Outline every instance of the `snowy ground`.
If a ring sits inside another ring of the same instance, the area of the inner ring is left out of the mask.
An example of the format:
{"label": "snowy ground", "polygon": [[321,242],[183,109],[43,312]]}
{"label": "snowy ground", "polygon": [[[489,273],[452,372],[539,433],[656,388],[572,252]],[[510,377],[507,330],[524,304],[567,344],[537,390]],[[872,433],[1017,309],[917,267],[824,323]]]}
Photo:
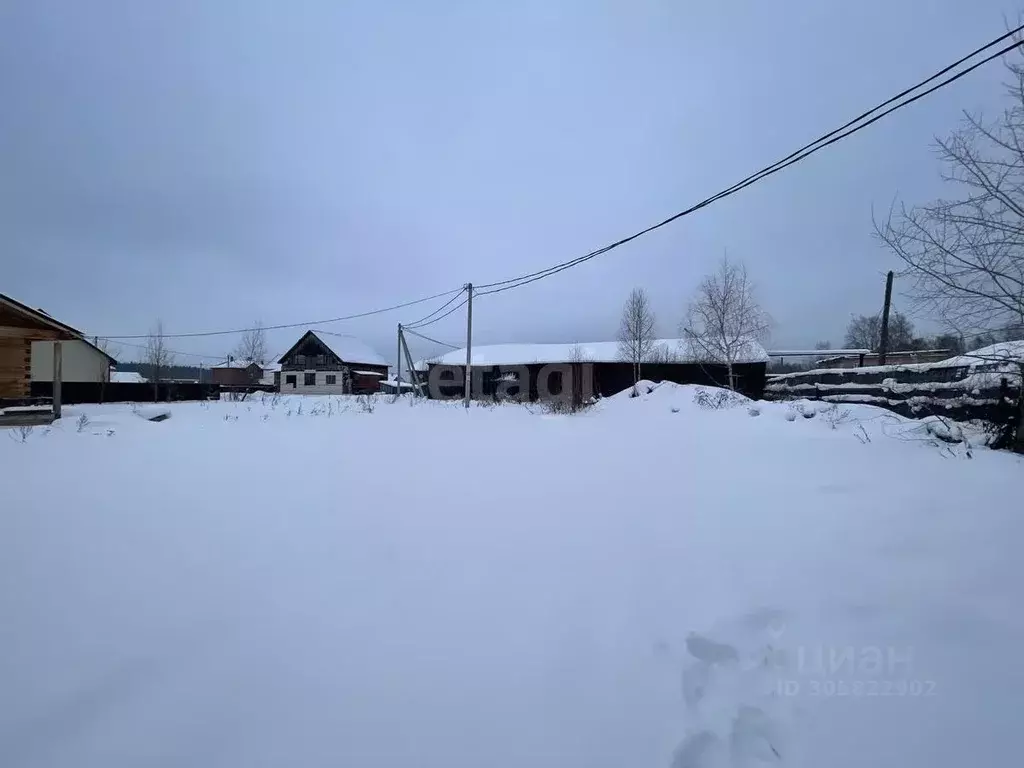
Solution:
{"label": "snowy ground", "polygon": [[1021,760],[1020,714],[1024,709],[1022,565],[1024,464],[1015,456],[932,441],[926,427],[862,405],[805,416],[791,405],[761,403],[718,410],[699,407],[692,388],[665,385],[639,398],[613,397],[585,414],[552,417],[536,409],[380,402],[369,414],[352,399],[298,398],[252,403],[170,404],[168,420],[153,424],[127,406],[72,407],[52,429],[0,436],[0,765],[84,768],[155,766],[572,767],[826,766],[1012,766]]}

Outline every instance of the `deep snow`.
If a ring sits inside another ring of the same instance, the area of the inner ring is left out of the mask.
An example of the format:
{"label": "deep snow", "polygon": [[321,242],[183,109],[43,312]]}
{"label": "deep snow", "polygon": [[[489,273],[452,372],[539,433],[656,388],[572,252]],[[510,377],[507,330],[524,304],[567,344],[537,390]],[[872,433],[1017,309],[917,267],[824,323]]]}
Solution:
{"label": "deep snow", "polygon": [[123,405],[65,408],[65,419],[20,441],[0,435],[0,764],[4,766],[444,766],[830,766],[1008,766],[1020,763],[1019,718],[1024,699],[1020,492],[1024,464],[1015,456],[934,441],[927,426],[869,407],[739,402],[721,411],[697,406],[694,388],[663,385],[608,399],[581,415],[553,416],[542,409],[378,401],[371,414],[354,398],[293,397],[254,403],[171,404],[169,420],[153,424]]}

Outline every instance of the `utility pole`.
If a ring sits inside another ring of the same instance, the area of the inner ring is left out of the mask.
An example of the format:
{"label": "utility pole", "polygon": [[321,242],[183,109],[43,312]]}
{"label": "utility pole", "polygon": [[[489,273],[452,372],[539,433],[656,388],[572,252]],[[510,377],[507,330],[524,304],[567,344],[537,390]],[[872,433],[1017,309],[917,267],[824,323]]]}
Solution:
{"label": "utility pole", "polygon": [[397,326],[397,334],[396,373],[395,383],[396,389],[396,396],[401,394],[402,349],[403,335],[401,322]]}
{"label": "utility pole", "polygon": [[412,387],[412,396],[415,398],[421,396],[419,377],[417,372],[403,331],[401,338],[402,351],[404,351],[404,358],[408,368],[409,376]]}
{"label": "utility pole", "polygon": [[471,389],[471,366],[472,344],[472,310],[473,288],[472,283],[467,283],[466,288],[468,293],[467,310],[467,330],[466,363],[464,381],[464,400],[465,408],[469,409],[470,405]]}
{"label": "utility pole", "polygon": [[878,359],[878,365],[885,365],[889,344],[889,322],[892,290],[894,275],[893,271],[890,270],[887,275],[886,285],[883,308],[880,331],[880,341]]}

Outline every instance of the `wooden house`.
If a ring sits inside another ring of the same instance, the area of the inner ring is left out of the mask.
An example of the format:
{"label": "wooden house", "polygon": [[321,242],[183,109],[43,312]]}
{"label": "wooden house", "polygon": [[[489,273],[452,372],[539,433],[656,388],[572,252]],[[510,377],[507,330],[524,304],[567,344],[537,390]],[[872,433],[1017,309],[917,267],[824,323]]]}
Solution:
{"label": "wooden house", "polygon": [[247,360],[230,359],[225,363],[211,368],[211,375],[213,383],[225,386],[248,386],[261,383],[264,376],[264,370],[261,364]]}
{"label": "wooden house", "polygon": [[[63,380],[63,343],[82,339],[82,332],[56,320],[45,312],[30,307],[4,294],[0,294],[0,412],[5,420],[12,423],[16,419],[28,417],[18,415],[25,412],[6,410],[31,405],[31,395],[33,342],[42,341],[52,342],[52,370],[53,390],[52,405],[46,408],[46,421],[61,417],[61,384]],[[42,418],[37,413],[33,418]]]}
{"label": "wooden house", "polygon": [[309,330],[279,359],[281,367],[279,392],[295,394],[365,394],[379,392],[381,381],[387,378],[388,362],[371,347],[354,336]]}

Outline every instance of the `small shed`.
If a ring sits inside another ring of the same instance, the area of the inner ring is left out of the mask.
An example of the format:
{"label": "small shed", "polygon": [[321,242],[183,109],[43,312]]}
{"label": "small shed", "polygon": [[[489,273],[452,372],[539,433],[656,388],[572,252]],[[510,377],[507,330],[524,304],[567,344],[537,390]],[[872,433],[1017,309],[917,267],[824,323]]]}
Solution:
{"label": "small shed", "polygon": [[227,363],[210,368],[213,383],[225,386],[248,386],[260,383],[264,375],[264,370],[261,364],[249,360],[229,359]]}
{"label": "small shed", "polygon": [[13,407],[31,405],[32,357],[32,343],[36,341],[54,341],[52,348],[53,361],[52,366],[53,386],[52,409],[47,409],[48,421],[61,416],[61,390],[63,359],[63,342],[80,340],[84,337],[80,331],[56,320],[45,312],[30,307],[4,294],[0,294],[0,411],[6,406]]}

